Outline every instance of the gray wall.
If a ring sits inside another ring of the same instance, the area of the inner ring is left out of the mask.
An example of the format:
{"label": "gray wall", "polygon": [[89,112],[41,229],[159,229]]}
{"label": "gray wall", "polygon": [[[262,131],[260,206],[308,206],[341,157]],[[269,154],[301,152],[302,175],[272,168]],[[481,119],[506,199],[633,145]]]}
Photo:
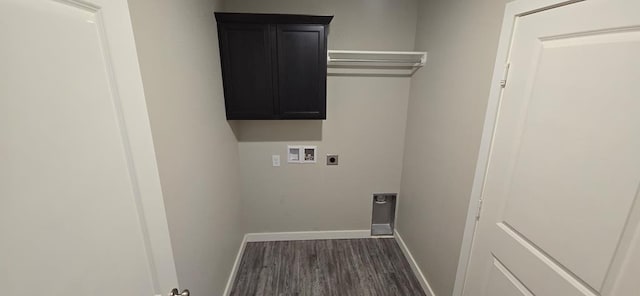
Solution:
{"label": "gray wall", "polygon": [[[174,249],[181,284],[199,295],[221,294],[243,232],[367,229],[370,222],[371,193],[401,191],[397,227],[438,296],[451,294],[453,286],[494,58],[505,0],[470,1],[424,0],[356,0],[346,1],[244,0],[226,1],[222,8],[213,0],[130,0],[131,10]],[[329,49],[403,50],[414,49],[429,51],[429,62],[413,78],[329,76],[328,81],[328,117],[326,121],[242,121],[228,123],[225,119],[215,23],[210,13],[214,11],[295,13],[335,15],[329,39]],[[319,146],[319,162],[314,165],[287,165],[286,144],[310,144]],[[340,154],[340,166],[325,167],[324,156],[327,152]],[[272,154],[282,155],[282,166],[274,168],[270,165]]]}
{"label": "gray wall", "polygon": [[499,35],[505,0],[466,1],[458,0],[429,0],[420,2],[416,41],[416,49],[429,51],[427,66],[412,78],[408,117],[398,225],[399,231],[438,296],[451,295],[453,288],[476,161]]}
{"label": "gray wall", "polygon": [[[372,192],[399,192],[410,77],[345,77],[329,76],[327,88],[327,121],[239,121],[235,130],[239,140],[242,183],[243,214],[246,232],[264,232],[369,229]],[[332,0],[326,1],[304,0],[235,0],[225,2],[224,10],[231,12],[261,12],[336,15],[330,26],[328,49],[375,50],[409,50],[413,49],[417,14],[417,0]],[[286,164],[286,144],[309,144],[319,146],[319,160],[317,164]],[[328,152],[340,154],[340,165],[332,167],[325,166],[325,156]],[[271,167],[271,157],[274,153],[282,156],[282,167]]]}
{"label": "gray wall", "polygon": [[183,288],[189,288],[194,295],[221,295],[228,277],[243,234],[240,225],[239,159],[237,142],[225,117],[215,21],[212,14],[218,4],[212,0],[129,0],[130,8],[154,140],[176,264],[180,283]]}

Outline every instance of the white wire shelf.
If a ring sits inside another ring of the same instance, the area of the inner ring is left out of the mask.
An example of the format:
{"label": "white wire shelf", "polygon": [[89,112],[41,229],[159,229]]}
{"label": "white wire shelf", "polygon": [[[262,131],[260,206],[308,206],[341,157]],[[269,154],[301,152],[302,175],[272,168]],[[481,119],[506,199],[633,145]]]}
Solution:
{"label": "white wire shelf", "polygon": [[378,74],[396,76],[411,76],[421,67],[425,65],[427,56],[426,52],[388,51],[366,51],[344,50],[328,50],[327,59],[327,64],[329,68],[329,75],[346,75],[350,74],[357,75],[374,75]]}

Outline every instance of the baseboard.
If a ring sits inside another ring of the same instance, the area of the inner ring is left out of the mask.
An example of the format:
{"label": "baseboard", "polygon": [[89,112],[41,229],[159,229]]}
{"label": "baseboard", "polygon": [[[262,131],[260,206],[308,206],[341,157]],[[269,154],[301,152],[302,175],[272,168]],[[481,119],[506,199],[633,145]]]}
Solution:
{"label": "baseboard", "polygon": [[230,295],[235,279],[242,257],[244,253],[247,241],[247,235],[245,234],[241,243],[237,254],[233,265],[226,285],[223,295],[226,296]]}
{"label": "baseboard", "polygon": [[[337,231],[315,231],[293,232],[256,233],[250,233],[246,234],[247,242],[282,241],[303,240],[339,239],[349,239],[372,238],[370,230],[341,230]],[[380,238],[377,235],[376,238]]]}
{"label": "baseboard", "polygon": [[400,234],[396,230],[395,234],[395,238],[411,267],[411,268],[416,276],[422,287],[427,296],[435,296],[433,290],[418,265],[407,246],[403,240]]}

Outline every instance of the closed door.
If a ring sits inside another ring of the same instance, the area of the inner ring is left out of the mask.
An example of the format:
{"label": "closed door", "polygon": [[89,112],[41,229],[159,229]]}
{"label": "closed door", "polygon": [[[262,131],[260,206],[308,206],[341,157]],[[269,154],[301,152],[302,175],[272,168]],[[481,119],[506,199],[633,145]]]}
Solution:
{"label": "closed door", "polygon": [[277,26],[278,76],[278,86],[280,114],[281,118],[314,119],[326,119],[326,60],[325,25],[296,25],[282,24]]}
{"label": "closed door", "polygon": [[483,193],[484,203],[479,221],[463,295],[509,296],[524,295],[553,296],[581,296],[585,295],[640,296],[640,204],[639,200],[640,167],[640,2],[636,0],[589,0],[517,17],[510,52],[510,72],[502,98]]}
{"label": "closed door", "polygon": [[99,296],[116,295],[139,296],[166,295],[177,283],[144,98],[126,0],[55,1],[43,0],[1,0],[0,6],[0,152],[0,289],[4,295],[84,295]]}
{"label": "closed door", "polygon": [[224,83],[225,103],[227,114],[227,119],[271,119],[275,117],[277,101],[274,97],[274,83],[272,62],[275,58],[275,30],[272,25],[266,24],[224,23],[219,26],[222,67]]}

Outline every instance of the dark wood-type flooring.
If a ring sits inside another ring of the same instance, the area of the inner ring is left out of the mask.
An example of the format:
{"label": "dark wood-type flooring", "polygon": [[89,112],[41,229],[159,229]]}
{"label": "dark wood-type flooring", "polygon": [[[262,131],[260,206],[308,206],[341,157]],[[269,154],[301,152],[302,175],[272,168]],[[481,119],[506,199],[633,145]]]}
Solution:
{"label": "dark wood-type flooring", "polygon": [[261,295],[268,296],[294,295],[347,296],[375,295],[384,296],[400,295],[404,296],[425,295],[402,252],[394,239],[352,239],[348,240],[320,240],[298,241],[257,242],[247,244],[235,281],[231,296]]}

